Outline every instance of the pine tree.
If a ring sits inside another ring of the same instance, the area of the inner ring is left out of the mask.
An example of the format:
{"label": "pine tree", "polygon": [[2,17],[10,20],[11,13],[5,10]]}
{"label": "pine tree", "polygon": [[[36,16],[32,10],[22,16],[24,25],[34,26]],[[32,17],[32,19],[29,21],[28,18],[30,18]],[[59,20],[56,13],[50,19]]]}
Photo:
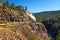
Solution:
{"label": "pine tree", "polygon": [[0,0],[0,10],[2,7],[2,0]]}
{"label": "pine tree", "polygon": [[9,4],[8,0],[5,0],[7,1],[3,4],[3,8],[9,8]]}
{"label": "pine tree", "polygon": [[3,0],[0,0],[0,4],[2,1]]}
{"label": "pine tree", "polygon": [[27,11],[27,6],[25,6],[25,11]]}
{"label": "pine tree", "polygon": [[11,9],[16,9],[16,7],[14,3],[13,2],[10,6]]}

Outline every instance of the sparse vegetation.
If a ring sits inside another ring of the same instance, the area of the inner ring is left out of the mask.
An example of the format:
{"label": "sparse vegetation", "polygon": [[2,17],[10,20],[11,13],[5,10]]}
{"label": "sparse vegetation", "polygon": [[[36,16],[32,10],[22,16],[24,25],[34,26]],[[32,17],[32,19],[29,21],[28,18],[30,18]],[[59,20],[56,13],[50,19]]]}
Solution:
{"label": "sparse vegetation", "polygon": [[60,33],[59,35],[58,33],[57,38],[56,40],[60,40]]}
{"label": "sparse vegetation", "polygon": [[6,28],[11,26],[14,25],[22,24],[22,25],[26,23],[24,22],[7,22],[7,24],[5,25],[0,25],[0,27]]}
{"label": "sparse vegetation", "polygon": [[[10,5],[8,1],[9,0],[5,0],[7,1],[3,3],[2,8],[1,10],[0,8],[0,23],[1,23],[0,26],[0,39],[3,40],[41,40],[39,39],[46,40],[44,39],[49,40],[51,40],[47,38],[49,38],[45,29],[44,25],[42,23],[41,25],[39,21],[38,25],[37,22],[35,25],[35,21],[34,23],[32,19],[29,19],[31,18],[27,15],[26,14],[27,10],[27,6],[24,6],[26,7],[19,5],[21,6],[17,6],[13,3]],[[4,22],[6,21],[6,26]],[[46,33],[46,37],[45,35]],[[2,3],[1,2],[1,4],[2,4]],[[3,22],[1,22],[1,21],[2,21]],[[45,34],[44,35],[44,33],[45,33]],[[39,35],[38,36],[38,34],[39,34]],[[42,36],[43,36],[43,37],[42,38]]]}
{"label": "sparse vegetation", "polygon": [[[17,11],[22,10],[26,11],[27,9],[27,7],[21,6],[23,5],[17,6],[13,3],[9,4],[8,0],[5,1],[7,2],[4,2],[2,8],[5,9],[9,10],[13,9],[14,10],[19,10]],[[3,2],[0,0],[0,4],[1,3]]]}

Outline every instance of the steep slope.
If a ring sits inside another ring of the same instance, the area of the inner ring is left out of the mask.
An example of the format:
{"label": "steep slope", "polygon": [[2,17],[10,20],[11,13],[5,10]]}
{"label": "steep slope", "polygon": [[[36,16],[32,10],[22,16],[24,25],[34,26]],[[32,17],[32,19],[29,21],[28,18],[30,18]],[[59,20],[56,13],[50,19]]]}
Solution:
{"label": "steep slope", "polygon": [[[34,21],[34,19],[33,19],[28,15],[27,14],[26,12],[28,11],[24,11],[20,10],[22,11],[9,10],[3,9],[4,10],[0,10],[0,15],[1,13],[0,17],[1,19],[0,20],[9,22],[13,23],[11,22],[29,22],[27,23],[14,25],[9,26],[11,27],[7,27],[10,29],[6,30],[8,29],[4,30],[1,30],[0,33],[1,38],[0,39],[3,40],[50,40],[49,36],[48,38],[47,30],[46,30],[44,25],[42,23]],[[29,12],[27,13],[29,14]]]}
{"label": "steep slope", "polygon": [[7,30],[0,30],[0,40],[27,40],[26,36],[25,38],[24,35],[22,35],[20,31],[18,33],[16,30],[16,32],[9,30],[5,29]]}

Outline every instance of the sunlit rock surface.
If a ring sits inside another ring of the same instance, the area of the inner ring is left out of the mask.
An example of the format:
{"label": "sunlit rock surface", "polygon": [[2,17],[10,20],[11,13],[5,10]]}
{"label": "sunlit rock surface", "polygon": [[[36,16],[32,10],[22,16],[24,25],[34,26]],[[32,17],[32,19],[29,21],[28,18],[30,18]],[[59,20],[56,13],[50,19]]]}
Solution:
{"label": "sunlit rock surface", "polygon": [[[10,10],[2,9],[4,10],[0,10],[0,15],[1,13],[0,18],[0,20],[10,22],[29,22],[27,23],[22,24],[12,25],[10,26],[8,30],[8,27],[5,31],[5,28],[4,30],[0,30],[0,40],[50,40],[50,38],[47,33],[47,31],[45,27],[42,23],[38,22],[36,22],[36,20],[34,16],[33,15],[33,19],[31,16],[27,15],[28,14],[24,11],[20,11]],[[29,15],[29,12],[28,13]]]}

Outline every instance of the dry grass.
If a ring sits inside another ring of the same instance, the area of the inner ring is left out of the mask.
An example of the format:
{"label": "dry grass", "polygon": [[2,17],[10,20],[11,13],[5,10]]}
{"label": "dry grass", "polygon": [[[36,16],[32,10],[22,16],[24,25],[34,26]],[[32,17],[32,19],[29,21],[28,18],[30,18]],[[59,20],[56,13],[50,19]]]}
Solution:
{"label": "dry grass", "polygon": [[5,25],[0,25],[0,27],[7,28],[14,25],[21,24],[25,24],[25,22],[7,22],[7,24]]}

